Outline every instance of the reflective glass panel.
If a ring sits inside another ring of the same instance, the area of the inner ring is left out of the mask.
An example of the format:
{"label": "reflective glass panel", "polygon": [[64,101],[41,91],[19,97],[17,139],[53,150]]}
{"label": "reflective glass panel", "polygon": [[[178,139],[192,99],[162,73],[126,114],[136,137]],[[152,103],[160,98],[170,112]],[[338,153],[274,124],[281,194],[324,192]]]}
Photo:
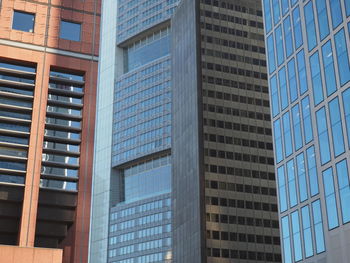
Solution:
{"label": "reflective glass panel", "polygon": [[275,75],[270,78],[271,100],[271,104],[273,117],[275,117],[279,112],[279,97],[277,79],[276,75]]}
{"label": "reflective glass panel", "polygon": [[300,94],[301,95],[305,93],[308,89],[307,79],[306,72],[305,59],[304,54],[304,50],[302,49],[297,55],[297,64],[299,80]]}
{"label": "reflective glass panel", "polygon": [[286,76],[286,71],[285,67],[283,67],[279,70],[278,74],[279,80],[279,89],[280,93],[281,105],[282,110],[286,108],[288,105],[288,94]]}
{"label": "reflective glass panel", "polygon": [[293,150],[292,145],[292,136],[290,122],[290,116],[289,112],[288,112],[283,115],[283,131],[284,139],[285,151],[285,155],[286,157],[292,154]]}
{"label": "reflective glass panel", "polygon": [[310,58],[311,77],[312,83],[314,100],[314,104],[315,106],[317,105],[324,100],[322,79],[321,78],[321,73],[320,68],[319,57],[318,52],[315,52]]}
{"label": "reflective glass panel", "polygon": [[332,168],[329,168],[322,173],[323,175],[323,179],[325,195],[326,207],[327,211],[328,225],[329,230],[330,230],[338,226],[338,217],[336,201],[334,185],[334,181]]}
{"label": "reflective glass panel", "polygon": [[271,73],[276,70],[275,60],[274,43],[273,33],[271,33],[269,37],[267,39],[267,45],[268,57],[269,73]]}
{"label": "reflective glass panel", "polygon": [[275,38],[276,44],[277,60],[277,64],[280,65],[284,62],[284,45],[282,33],[282,28],[280,24],[275,30]]}
{"label": "reflective glass panel", "polygon": [[307,185],[306,174],[304,157],[304,153],[300,153],[297,157],[296,159],[297,165],[297,169],[299,188],[299,192],[300,202],[307,200],[308,196]]}
{"label": "reflective glass panel", "polygon": [[263,1],[264,9],[264,13],[265,25],[266,35],[272,28],[272,24],[271,9],[270,5],[271,1],[269,0],[265,0]]}
{"label": "reflective glass panel", "polygon": [[324,252],[325,250],[325,246],[323,229],[322,216],[320,201],[321,200],[318,200],[312,203],[313,219],[314,229],[315,233],[316,247],[316,252],[319,253]]}
{"label": "reflective glass panel", "polygon": [[342,29],[337,33],[335,34],[334,38],[335,42],[336,52],[338,64],[338,69],[340,78],[340,82],[341,86],[342,86],[350,80],[350,68],[348,55],[346,41],[344,31],[344,29]]}
{"label": "reflective glass panel", "polygon": [[292,255],[290,238],[289,221],[288,216],[286,216],[282,218],[282,233],[283,243],[284,261],[286,263],[292,263]]}
{"label": "reflective glass panel", "polygon": [[274,23],[275,25],[279,22],[281,17],[280,10],[280,5],[279,0],[272,0],[273,13]]}
{"label": "reflective glass panel", "polygon": [[295,47],[296,49],[300,47],[303,43],[302,29],[301,24],[300,11],[299,7],[296,7],[293,11],[293,21],[294,35]]}
{"label": "reflective glass panel", "polygon": [[326,115],[324,106],[321,109],[316,112],[317,128],[318,133],[319,147],[321,158],[321,164],[323,165],[328,162],[330,161],[330,154],[329,137],[328,132]]}
{"label": "reflective glass panel", "polygon": [[303,146],[302,133],[301,128],[301,124],[299,108],[299,104],[296,104],[292,109],[292,116],[293,126],[294,142],[294,146],[295,152]]}
{"label": "reflective glass panel", "polygon": [[81,24],[62,20],[60,24],[60,38],[69,40],[74,41],[80,41],[81,29]]}
{"label": "reflective glass panel", "polygon": [[298,202],[297,197],[296,181],[295,174],[294,161],[292,158],[287,164],[287,169],[288,185],[289,195],[290,207],[296,206]]}
{"label": "reflective glass panel", "polygon": [[322,54],[323,60],[324,74],[326,82],[326,86],[327,96],[328,96],[335,92],[337,88],[336,87],[336,81],[334,68],[333,55],[331,43],[330,39],[327,43],[322,46]]}
{"label": "reflective glass panel", "polygon": [[332,20],[333,29],[334,29],[343,21],[340,0],[330,0],[330,5]]}
{"label": "reflective glass panel", "polygon": [[274,146],[276,158],[276,163],[278,163],[283,160],[283,154],[282,137],[281,126],[280,119],[279,119],[274,122],[274,132],[275,144]]}
{"label": "reflective glass panel", "polygon": [[337,157],[345,151],[344,140],[342,125],[342,122],[340,114],[339,101],[338,97],[334,98],[329,104],[329,112],[331,128],[333,141],[334,154],[336,158]]}
{"label": "reflective glass panel", "polygon": [[284,171],[284,166],[282,166],[277,169],[278,186],[279,192],[279,199],[280,207],[279,205],[280,211],[281,212],[282,212],[286,211],[288,207],[287,204],[287,196],[286,183]]}
{"label": "reflective glass panel", "polygon": [[315,25],[313,9],[313,1],[309,1],[304,7],[305,26],[307,35],[308,46],[308,50],[310,51],[316,46],[317,42],[316,32]]}
{"label": "reflective glass panel", "polygon": [[313,242],[311,226],[310,218],[309,205],[305,206],[301,209],[302,219],[303,233],[304,241],[304,245],[305,257],[307,258],[313,256]]}
{"label": "reflective glass panel", "polygon": [[348,138],[349,146],[350,148],[350,103],[348,103],[350,100],[350,88],[348,88],[342,95],[343,99],[343,103],[345,118],[346,125]]}
{"label": "reflective glass panel", "polygon": [[283,25],[284,35],[286,51],[286,56],[288,57],[292,54],[293,50],[292,30],[291,25],[290,18],[288,15],[284,20]]}
{"label": "reflective glass panel", "polygon": [[318,183],[318,179],[315,154],[314,146],[313,146],[309,148],[308,148],[306,152],[307,159],[308,173],[310,190],[311,196],[314,196],[319,193]]}
{"label": "reflective glass panel", "polygon": [[301,107],[302,105],[302,109],[303,121],[304,129],[305,145],[313,140],[313,132],[311,116],[310,109],[309,97],[307,96],[302,100]]}
{"label": "reflective glass panel", "polygon": [[298,210],[291,214],[292,231],[293,235],[294,251],[294,261],[296,262],[302,259],[302,253],[301,240],[300,227],[299,218],[299,214]]}
{"label": "reflective glass panel", "polygon": [[327,12],[326,0],[318,0],[317,2],[316,0],[317,15],[319,28],[320,40],[323,40],[328,34],[329,36],[329,28]]}
{"label": "reflective glass panel", "polygon": [[284,15],[288,12],[289,8],[289,0],[281,0],[282,14]]}
{"label": "reflective glass panel", "polygon": [[349,175],[348,171],[347,160],[345,159],[340,162],[336,164],[336,168],[339,192],[341,207],[343,224],[350,222],[350,194]]}
{"label": "reflective glass panel", "polygon": [[295,101],[298,97],[297,82],[295,68],[295,61],[293,57],[288,63],[288,71],[289,89],[290,101],[291,103]]}
{"label": "reflective glass panel", "polygon": [[33,33],[34,31],[34,25],[35,15],[31,13],[29,13],[18,11],[14,11],[13,18],[12,29]]}

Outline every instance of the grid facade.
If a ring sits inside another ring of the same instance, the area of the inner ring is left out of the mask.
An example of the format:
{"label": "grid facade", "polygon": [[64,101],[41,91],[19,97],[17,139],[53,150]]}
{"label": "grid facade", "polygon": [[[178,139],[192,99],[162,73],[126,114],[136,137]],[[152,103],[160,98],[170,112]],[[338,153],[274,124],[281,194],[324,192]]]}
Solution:
{"label": "grid facade", "polygon": [[318,1],[276,0],[272,1],[263,1],[267,50],[271,109],[273,120],[273,130],[281,231],[284,262],[346,262],[350,256],[348,250],[349,238],[341,233],[350,233],[348,208],[349,196],[349,131],[348,106],[350,90],[350,75],[349,56],[350,2],[341,0],[329,1],[322,0]]}

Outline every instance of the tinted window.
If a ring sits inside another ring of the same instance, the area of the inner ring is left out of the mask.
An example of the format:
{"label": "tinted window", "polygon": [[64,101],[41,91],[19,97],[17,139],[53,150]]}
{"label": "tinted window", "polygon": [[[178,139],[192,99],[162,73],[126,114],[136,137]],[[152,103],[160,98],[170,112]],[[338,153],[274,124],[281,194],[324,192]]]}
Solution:
{"label": "tinted window", "polygon": [[81,24],[65,21],[61,21],[60,30],[60,38],[75,41],[80,41],[81,28]]}
{"label": "tinted window", "polygon": [[34,30],[34,21],[35,17],[34,14],[16,11],[14,11],[12,29],[19,30],[27,32],[33,32]]}

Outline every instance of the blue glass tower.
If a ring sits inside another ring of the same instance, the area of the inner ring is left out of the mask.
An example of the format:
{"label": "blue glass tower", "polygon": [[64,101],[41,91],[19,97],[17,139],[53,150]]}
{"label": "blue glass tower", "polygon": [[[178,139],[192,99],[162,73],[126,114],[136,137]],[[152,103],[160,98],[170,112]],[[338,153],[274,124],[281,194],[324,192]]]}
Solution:
{"label": "blue glass tower", "polygon": [[350,138],[350,73],[349,60],[350,0],[319,0],[315,1],[279,0],[263,0],[265,27],[265,38],[267,49],[271,110],[272,115],[275,159],[278,188],[279,209],[284,262],[349,262],[350,254],[350,188],[349,184]]}
{"label": "blue glass tower", "polygon": [[170,24],[170,18],[179,0],[108,0],[103,2],[99,79],[96,134],[93,193],[90,252],[90,262],[136,263],[141,262],[172,262],[171,239],[171,131]]}

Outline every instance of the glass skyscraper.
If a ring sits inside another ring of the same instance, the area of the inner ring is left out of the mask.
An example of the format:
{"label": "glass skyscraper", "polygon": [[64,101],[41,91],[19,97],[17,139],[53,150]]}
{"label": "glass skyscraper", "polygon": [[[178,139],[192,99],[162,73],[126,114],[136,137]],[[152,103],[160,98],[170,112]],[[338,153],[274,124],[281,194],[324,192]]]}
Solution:
{"label": "glass skyscraper", "polygon": [[296,262],[329,262],[336,263],[349,262],[350,254],[350,188],[349,184],[350,130],[350,73],[349,60],[350,0],[319,0],[315,1],[279,0],[263,0],[265,27],[265,38],[267,50],[271,111],[273,119],[273,130],[276,170],[278,186],[279,213],[283,251],[283,259],[285,263]]}
{"label": "glass skyscraper", "polygon": [[93,195],[90,262],[136,263],[147,262],[172,262],[171,242],[171,147],[171,83],[170,68],[171,64],[170,45],[170,18],[179,0],[108,0],[103,2],[101,55],[99,73],[96,137]]}

